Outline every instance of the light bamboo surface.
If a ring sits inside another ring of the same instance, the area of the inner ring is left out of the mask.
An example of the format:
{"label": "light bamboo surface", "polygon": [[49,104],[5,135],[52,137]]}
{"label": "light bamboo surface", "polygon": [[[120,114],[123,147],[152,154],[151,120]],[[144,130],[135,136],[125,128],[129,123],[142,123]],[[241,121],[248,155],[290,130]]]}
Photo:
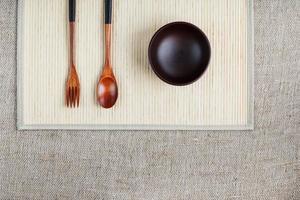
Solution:
{"label": "light bamboo surface", "polygon": [[[113,65],[119,85],[120,97],[114,109],[105,110],[96,105],[95,94],[95,88],[98,77],[103,65],[103,5],[101,0],[77,0],[77,65],[81,83],[81,104],[78,110],[70,110],[64,106],[64,90],[68,66],[68,28],[67,24],[68,8],[67,1],[61,0],[24,0],[22,26],[22,62],[19,66],[19,84],[22,84],[19,100],[19,124],[21,128],[40,126],[54,128],[60,126],[66,128],[76,125],[83,128],[93,127],[102,128],[138,128],[153,129],[193,127],[197,129],[219,127],[247,127],[251,119],[249,74],[251,66],[248,61],[248,36],[249,6],[247,0],[166,0],[162,1],[154,0],[142,0],[114,1],[113,32]],[[212,46],[212,57],[210,65],[204,76],[196,83],[186,87],[176,87],[168,85],[157,78],[149,66],[147,55],[148,44],[155,31],[167,23],[174,21],[185,21],[190,22],[198,26],[207,34]]]}

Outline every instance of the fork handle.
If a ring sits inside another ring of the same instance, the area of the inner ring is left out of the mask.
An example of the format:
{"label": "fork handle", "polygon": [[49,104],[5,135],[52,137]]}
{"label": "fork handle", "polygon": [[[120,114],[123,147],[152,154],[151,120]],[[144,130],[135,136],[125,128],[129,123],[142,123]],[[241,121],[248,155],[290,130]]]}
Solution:
{"label": "fork handle", "polygon": [[69,0],[69,21],[71,22],[75,22],[76,16],[76,0]]}
{"label": "fork handle", "polygon": [[76,52],[75,47],[76,49],[75,42],[75,29],[76,11],[76,0],[69,0],[69,19],[70,37],[70,59],[71,67],[75,67],[75,56]]}

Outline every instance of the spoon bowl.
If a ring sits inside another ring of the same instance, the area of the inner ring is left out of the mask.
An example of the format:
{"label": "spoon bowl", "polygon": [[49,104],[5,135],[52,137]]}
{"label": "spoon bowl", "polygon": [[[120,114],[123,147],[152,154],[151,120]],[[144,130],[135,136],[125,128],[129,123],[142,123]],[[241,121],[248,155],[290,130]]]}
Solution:
{"label": "spoon bowl", "polygon": [[98,102],[102,107],[107,109],[113,107],[115,104],[117,100],[118,96],[118,87],[115,79],[114,76],[103,76],[99,81],[97,89],[97,98]]}

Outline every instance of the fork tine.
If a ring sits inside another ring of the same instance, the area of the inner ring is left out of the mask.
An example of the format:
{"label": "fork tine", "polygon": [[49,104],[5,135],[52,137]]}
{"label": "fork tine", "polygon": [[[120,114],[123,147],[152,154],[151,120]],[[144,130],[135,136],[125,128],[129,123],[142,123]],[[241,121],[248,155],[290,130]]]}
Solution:
{"label": "fork tine", "polygon": [[78,87],[77,96],[77,107],[79,107],[80,95],[80,89]]}
{"label": "fork tine", "polygon": [[74,96],[73,99],[74,97],[73,102],[74,100],[73,104],[75,109],[76,105],[76,85],[73,89],[73,94]]}
{"label": "fork tine", "polygon": [[67,87],[66,90],[66,96],[65,94],[66,98],[66,104],[68,108],[69,106],[69,87]]}
{"label": "fork tine", "polygon": [[71,90],[71,102],[72,106],[71,106],[73,109],[74,105],[74,87],[72,87]]}
{"label": "fork tine", "polygon": [[77,102],[77,87],[75,87],[74,90],[74,103],[75,107],[78,107]]}
{"label": "fork tine", "polygon": [[72,108],[72,86],[71,88],[70,86],[69,91],[70,104],[70,108]]}
{"label": "fork tine", "polygon": [[75,87],[73,87],[73,106],[75,109],[75,101],[76,103],[75,98]]}
{"label": "fork tine", "polygon": [[70,103],[69,89],[69,87],[68,87],[66,92],[67,102],[67,107],[69,107]]}
{"label": "fork tine", "polygon": [[65,94],[65,105],[68,106],[68,100],[67,93],[67,89],[66,87]]}
{"label": "fork tine", "polygon": [[75,109],[76,105],[76,87],[73,87],[73,106]]}
{"label": "fork tine", "polygon": [[72,87],[69,88],[69,92],[70,104],[71,109],[72,107]]}

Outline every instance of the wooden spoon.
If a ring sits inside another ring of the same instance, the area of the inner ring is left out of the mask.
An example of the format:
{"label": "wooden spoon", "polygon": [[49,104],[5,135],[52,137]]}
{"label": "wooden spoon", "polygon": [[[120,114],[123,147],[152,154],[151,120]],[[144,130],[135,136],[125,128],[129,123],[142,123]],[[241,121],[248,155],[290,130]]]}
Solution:
{"label": "wooden spoon", "polygon": [[105,62],[104,67],[97,86],[97,100],[100,105],[104,108],[108,109],[114,106],[117,100],[118,96],[118,89],[117,82],[112,69],[111,60],[111,33],[112,25],[111,21],[112,17],[112,0],[105,0]]}

